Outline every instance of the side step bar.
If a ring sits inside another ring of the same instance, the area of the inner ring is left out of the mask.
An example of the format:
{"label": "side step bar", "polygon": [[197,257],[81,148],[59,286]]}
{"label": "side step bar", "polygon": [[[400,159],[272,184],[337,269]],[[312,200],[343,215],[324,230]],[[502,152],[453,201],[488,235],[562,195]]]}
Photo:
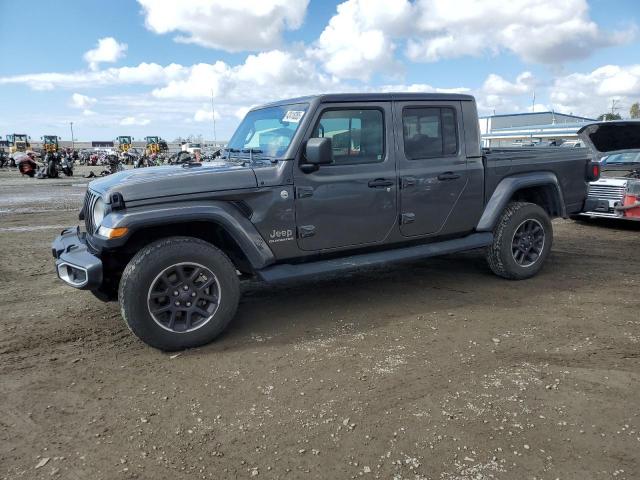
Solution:
{"label": "side step bar", "polygon": [[301,264],[280,264],[268,267],[257,272],[258,276],[264,281],[271,283],[275,282],[309,277],[352,270],[363,267],[375,266],[404,261],[408,261],[479,248],[491,245],[494,235],[490,232],[474,233],[462,238],[433,243],[362,254]]}

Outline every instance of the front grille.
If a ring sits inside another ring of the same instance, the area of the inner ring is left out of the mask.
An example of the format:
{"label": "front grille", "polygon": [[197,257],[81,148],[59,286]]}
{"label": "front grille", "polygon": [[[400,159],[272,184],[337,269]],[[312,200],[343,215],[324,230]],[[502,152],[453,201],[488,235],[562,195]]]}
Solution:
{"label": "front grille", "polygon": [[594,184],[590,184],[588,192],[588,197],[593,198],[604,200],[622,201],[624,194],[625,190],[625,186]]}
{"label": "front grille", "polygon": [[91,190],[87,189],[87,191],[83,207],[85,223],[85,228],[89,235],[94,235],[96,227],[93,221],[93,209],[95,204],[99,197],[98,195],[94,194]]}

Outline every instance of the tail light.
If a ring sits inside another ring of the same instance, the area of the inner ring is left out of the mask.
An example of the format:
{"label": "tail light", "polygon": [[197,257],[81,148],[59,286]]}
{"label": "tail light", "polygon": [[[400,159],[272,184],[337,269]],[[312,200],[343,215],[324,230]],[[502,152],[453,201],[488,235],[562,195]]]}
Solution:
{"label": "tail light", "polygon": [[596,162],[588,162],[587,167],[587,174],[586,176],[588,181],[595,181],[599,179],[601,174],[601,167],[600,163]]}

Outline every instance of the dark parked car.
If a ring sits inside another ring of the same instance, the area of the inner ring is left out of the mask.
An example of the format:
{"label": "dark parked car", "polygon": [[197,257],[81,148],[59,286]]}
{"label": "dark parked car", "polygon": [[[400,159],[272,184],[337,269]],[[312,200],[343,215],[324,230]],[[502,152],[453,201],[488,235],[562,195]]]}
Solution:
{"label": "dark parked car", "polygon": [[90,183],[81,215],[86,227],[65,229],[52,245],[58,276],[71,286],[89,290],[103,300],[119,299],[123,317],[133,332],[148,344],[168,351],[205,344],[219,335],[234,316],[238,303],[240,278],[253,277],[269,282],[299,279],[366,266],[484,248],[490,268],[499,276],[509,279],[526,279],[538,273],[548,256],[553,240],[551,219],[583,211],[588,183],[600,174],[587,149],[548,148],[481,150],[475,101],[472,96],[448,94],[332,94],[281,101],[250,110],[232,137],[220,162],[198,163],[125,171]]}

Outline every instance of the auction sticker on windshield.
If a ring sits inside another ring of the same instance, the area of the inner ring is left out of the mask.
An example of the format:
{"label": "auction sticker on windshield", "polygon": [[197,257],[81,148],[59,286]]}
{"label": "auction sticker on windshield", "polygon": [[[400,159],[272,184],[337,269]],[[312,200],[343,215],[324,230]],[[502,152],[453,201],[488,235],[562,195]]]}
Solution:
{"label": "auction sticker on windshield", "polygon": [[284,122],[292,122],[296,123],[300,121],[303,116],[305,112],[304,111],[290,110],[291,111],[287,111],[283,119],[281,120]]}

